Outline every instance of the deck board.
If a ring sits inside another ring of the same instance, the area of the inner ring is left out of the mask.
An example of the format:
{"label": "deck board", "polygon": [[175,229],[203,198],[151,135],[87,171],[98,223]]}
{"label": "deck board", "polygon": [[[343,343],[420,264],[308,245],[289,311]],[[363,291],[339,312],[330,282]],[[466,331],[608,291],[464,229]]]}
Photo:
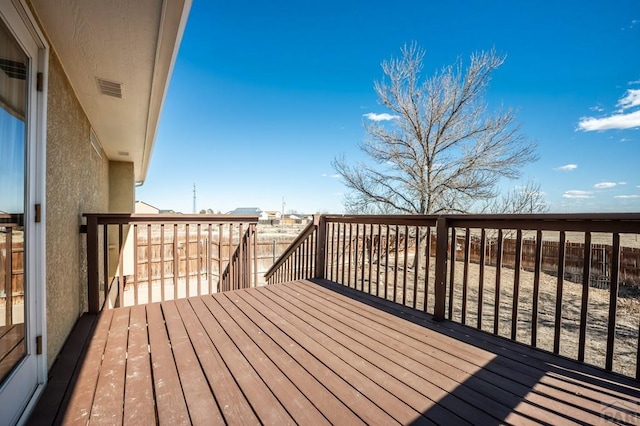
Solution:
{"label": "deck board", "polygon": [[[436,323],[426,314],[327,281],[303,281],[106,311],[100,315],[84,359],[78,362],[77,380],[61,400],[70,402],[61,408],[64,424],[79,423],[170,424],[491,424],[575,424],[640,424],[640,390],[636,381],[544,352],[451,322]],[[47,424],[47,419],[31,419],[30,424]]]}
{"label": "deck board", "polygon": [[190,423],[187,407],[171,345],[170,345],[163,315],[159,304],[151,304],[146,306],[148,326],[149,342],[152,365],[152,374],[158,417],[158,421],[162,423],[176,425],[182,424],[186,425]]}
{"label": "deck board", "polygon": [[[407,353],[409,359],[403,364],[411,371],[428,371],[427,379],[437,379],[437,385],[448,392],[465,383],[457,392],[463,399],[496,414],[501,413],[508,415],[503,420],[525,423],[527,417],[534,416],[539,420],[557,423],[564,420],[558,413],[573,415],[578,421],[593,422],[599,419],[565,404],[560,404],[556,401],[570,399],[571,394],[561,394],[551,389],[543,395],[533,393],[529,394],[530,388],[510,379],[505,378],[503,374],[483,370],[480,364],[474,365],[459,357],[455,357],[455,365],[442,361],[460,353],[451,354],[440,349],[439,345],[431,345],[402,334],[399,330],[407,325],[391,317],[392,324],[386,323],[387,328],[381,328],[379,323],[364,315],[357,315],[354,310],[356,306],[347,298],[343,306],[336,300],[327,313],[355,330],[360,335],[373,337],[378,343],[392,347],[399,352],[408,347],[413,349]],[[322,293],[315,292],[313,288],[298,288],[295,295],[291,293],[292,289],[284,289],[294,298],[302,302],[305,295],[311,302],[322,303]],[[602,406],[583,400],[587,408],[603,409]],[[403,360],[397,356],[391,360],[395,363],[402,364]],[[469,381],[469,374],[477,374],[487,372],[480,377],[473,377]],[[504,413],[505,409],[514,411],[514,413]],[[514,370],[510,369],[505,374],[509,374]],[[488,357],[484,362],[491,362]],[[378,334],[388,337],[374,336]],[[496,400],[501,404],[496,406]]]}
{"label": "deck board", "polygon": [[144,306],[136,306],[131,308],[130,313],[129,335],[127,351],[126,377],[125,388],[124,417],[133,423],[142,425],[155,423],[155,411],[153,403],[153,390],[151,380],[151,365],[148,342],[146,312]]}

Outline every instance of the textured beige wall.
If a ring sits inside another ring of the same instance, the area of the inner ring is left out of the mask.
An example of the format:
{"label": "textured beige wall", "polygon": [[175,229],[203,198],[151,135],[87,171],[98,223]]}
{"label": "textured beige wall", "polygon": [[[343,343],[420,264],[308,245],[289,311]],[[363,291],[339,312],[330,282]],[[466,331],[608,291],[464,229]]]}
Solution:
{"label": "textured beige wall", "polygon": [[[109,161],[109,213],[133,213],[135,208],[135,185],[134,164],[130,162]],[[109,229],[109,281],[115,276],[118,265],[119,253],[117,249],[118,235],[118,228],[112,225]],[[130,231],[130,226],[123,226],[123,242],[129,241],[128,235]],[[126,271],[132,270],[132,265],[126,265]]]}
{"label": "textured beige wall", "polygon": [[109,211],[109,163],[104,153],[98,154],[90,142],[90,124],[74,94],[55,52],[51,50],[48,76],[47,163],[46,239],[47,267],[46,297],[47,301],[47,346],[49,367],[54,360],[79,316],[86,308],[87,267],[86,262],[86,237],[79,233],[83,213]]}
{"label": "textured beige wall", "polygon": [[135,187],[134,164],[131,162],[109,161],[109,212],[114,213],[130,213],[134,211],[135,197]]}

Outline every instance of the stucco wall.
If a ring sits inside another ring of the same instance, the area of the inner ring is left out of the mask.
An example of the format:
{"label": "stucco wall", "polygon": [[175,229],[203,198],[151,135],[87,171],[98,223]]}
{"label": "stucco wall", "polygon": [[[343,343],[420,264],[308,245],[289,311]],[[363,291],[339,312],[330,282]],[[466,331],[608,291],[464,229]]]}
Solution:
{"label": "stucco wall", "polygon": [[49,367],[54,360],[81,312],[86,309],[86,237],[78,232],[82,221],[81,213],[109,211],[109,163],[104,154],[96,152],[90,141],[90,124],[74,94],[55,52],[51,50],[48,80],[47,152],[46,250],[47,256],[47,346]]}

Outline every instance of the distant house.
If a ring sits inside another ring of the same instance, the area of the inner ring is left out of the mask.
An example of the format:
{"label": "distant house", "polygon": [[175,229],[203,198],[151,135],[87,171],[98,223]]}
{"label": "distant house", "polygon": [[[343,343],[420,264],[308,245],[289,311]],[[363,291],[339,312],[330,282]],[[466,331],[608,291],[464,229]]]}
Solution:
{"label": "distant house", "polygon": [[265,224],[276,225],[280,224],[281,218],[282,215],[280,211],[263,211],[260,216],[259,221],[260,223]]}
{"label": "distant house", "polygon": [[161,210],[143,201],[137,201],[135,202],[134,211],[135,213],[144,214],[158,214],[162,211]]}
{"label": "distant house", "polygon": [[302,216],[295,214],[286,214],[283,219],[284,226],[285,225],[291,225],[302,224],[303,220]]}
{"label": "distant house", "polygon": [[226,213],[226,214],[231,215],[241,215],[260,216],[262,212],[262,210],[256,207],[240,207]]}

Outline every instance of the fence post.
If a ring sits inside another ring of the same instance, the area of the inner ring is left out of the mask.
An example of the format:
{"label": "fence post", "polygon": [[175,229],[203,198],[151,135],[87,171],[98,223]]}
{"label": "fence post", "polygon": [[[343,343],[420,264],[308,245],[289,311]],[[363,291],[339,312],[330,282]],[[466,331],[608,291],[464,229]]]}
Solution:
{"label": "fence post", "polygon": [[99,304],[99,282],[98,259],[98,219],[94,216],[87,216],[87,249],[88,293],[88,313],[97,313],[100,311]]}
{"label": "fence post", "polygon": [[436,240],[435,279],[434,294],[435,298],[434,315],[433,317],[435,321],[443,321],[445,318],[446,292],[447,259],[448,239],[448,226],[446,217],[439,216],[437,219],[436,232]]}
{"label": "fence post", "polygon": [[314,224],[317,230],[316,247],[315,270],[314,278],[321,279],[325,278],[326,243],[326,219],[324,215],[314,216]]}

